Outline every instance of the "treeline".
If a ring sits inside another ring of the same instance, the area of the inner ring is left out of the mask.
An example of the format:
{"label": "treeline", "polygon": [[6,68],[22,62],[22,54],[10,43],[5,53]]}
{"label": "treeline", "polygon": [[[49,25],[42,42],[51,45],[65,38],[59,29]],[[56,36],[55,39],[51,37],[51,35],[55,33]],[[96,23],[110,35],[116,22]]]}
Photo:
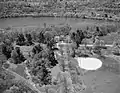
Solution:
{"label": "treeline", "polygon": [[[119,4],[111,3],[101,3],[100,1],[98,2],[90,2],[83,4],[80,2],[66,2],[64,7],[63,4],[64,6],[63,2],[52,2],[52,1],[45,4],[40,3],[39,5],[34,5],[34,4],[32,5],[26,2],[0,2],[0,17],[3,18],[18,17],[22,17],[33,16],[32,14],[36,14],[35,16],[45,16],[52,17],[50,16],[54,17],[54,14],[52,13],[58,13],[58,14],[62,12],[64,9],[64,13],[62,15],[63,15],[68,12],[70,12],[74,14],[74,15],[69,14],[65,15],[68,17],[73,16],[71,17],[76,17],[80,16],[76,13],[80,13],[86,11],[82,8],[84,7],[91,8],[98,8],[102,7],[106,8],[105,11],[106,9],[105,13],[108,13],[108,11],[111,13],[119,14],[119,13],[118,9],[119,11],[120,6]],[[116,9],[118,11],[112,11],[112,9]],[[57,15],[60,16],[61,16],[61,15]],[[107,9],[108,8],[110,9]],[[84,10],[81,10],[82,9]]]}
{"label": "treeline", "polygon": [[[30,42],[32,45],[32,42],[38,42],[40,43],[44,41],[44,42],[45,43],[55,36],[64,35],[73,35],[71,34],[76,33],[77,30],[75,31],[73,31],[70,25],[58,26],[54,26],[54,25],[52,26],[48,26],[44,28],[39,27],[29,28],[24,30],[26,31],[21,31],[21,28],[20,30],[17,28],[12,28],[14,29],[10,28],[8,31],[7,29],[3,32],[0,33],[1,39],[0,38],[1,42],[5,40],[5,39],[9,39],[11,43],[12,41],[12,44],[15,40],[18,45],[22,44],[20,45],[25,45],[27,42],[29,47]],[[101,25],[96,25],[91,27],[87,26],[87,27],[82,29],[80,28],[77,29],[79,30],[82,32],[83,32],[84,36],[86,34],[87,36],[85,37],[90,38],[91,38],[93,34],[100,36],[105,36],[110,33],[115,32],[117,32],[119,27],[116,25],[110,24],[104,25],[105,24]],[[43,40],[47,40],[45,41]]]}
{"label": "treeline", "polygon": [[[55,42],[54,37],[57,36],[64,35],[62,36],[70,35],[70,36],[75,43],[76,43],[78,47],[80,43],[81,44],[83,39],[86,38],[91,39],[93,35],[96,36],[105,36],[113,32],[117,32],[118,30],[118,28],[114,25],[107,25],[97,26],[90,28],[92,27],[87,27],[85,30],[79,29],[73,32],[71,27],[68,25],[61,27],[53,26],[44,28],[40,29],[42,28],[37,28],[30,30],[31,29],[24,31],[24,33],[20,31],[7,31],[7,29],[4,33],[0,33],[1,37],[1,43],[2,41],[4,42],[3,49],[2,49],[4,54],[5,54],[7,58],[10,58],[11,57],[11,53],[13,49],[12,44],[15,43],[20,46],[28,46],[35,45],[35,42],[42,43],[46,44],[49,49],[52,49],[53,45],[54,47]],[[19,48],[18,51],[20,51]]]}
{"label": "treeline", "polygon": [[8,2],[4,3],[0,3],[0,17],[3,17],[8,15],[11,16],[15,16],[20,14],[31,13],[35,12],[35,11],[34,7],[26,3],[12,2]]}
{"label": "treeline", "polygon": [[108,13],[119,14],[120,10],[120,9],[113,9],[108,8],[104,9],[105,13]]}

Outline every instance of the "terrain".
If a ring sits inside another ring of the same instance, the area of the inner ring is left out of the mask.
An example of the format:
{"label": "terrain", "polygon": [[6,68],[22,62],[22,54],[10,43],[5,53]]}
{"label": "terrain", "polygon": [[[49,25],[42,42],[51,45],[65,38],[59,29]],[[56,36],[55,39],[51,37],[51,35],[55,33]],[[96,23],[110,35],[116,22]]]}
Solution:
{"label": "terrain", "polygon": [[[100,93],[119,93],[120,77],[119,78],[120,70],[119,55],[114,55],[111,53],[112,47],[104,50],[102,50],[102,53],[105,57],[106,58],[102,57],[99,58],[103,63],[102,67],[99,69],[95,71],[87,71],[83,70],[84,74],[84,75],[80,77],[84,81],[87,86],[87,89],[82,93],[95,93],[93,92]],[[12,75],[16,77],[15,80],[19,80],[24,82],[29,88],[34,90],[37,91],[39,92],[37,93],[46,93],[45,90],[46,92],[45,88],[40,87],[36,85],[35,87],[34,84],[28,80],[27,75],[25,71],[26,64],[25,66],[24,62],[18,64],[10,63],[10,67],[5,69],[6,71],[11,73]],[[118,26],[115,26],[115,28],[113,24],[107,27],[109,28],[111,28],[107,30],[103,29],[99,30],[102,32],[106,31],[110,32],[110,33],[106,35],[100,36],[100,40],[104,40],[106,45],[107,44],[112,45],[114,41],[119,41],[119,29],[114,29]],[[82,29],[82,31],[86,30],[88,25],[89,28],[91,28],[91,22],[81,22],[76,25],[76,21],[73,23],[70,22],[73,21],[73,19],[70,19],[72,20],[67,22],[70,23],[71,23],[72,31],[70,32],[75,32],[78,27]],[[39,44],[36,39],[36,42],[34,37],[33,41],[35,42],[35,45],[28,46],[25,45],[21,46],[13,44],[14,45],[20,47],[20,49],[25,58],[29,59],[29,55],[28,57],[29,51],[31,51],[32,50],[34,46],[38,44]],[[8,36],[11,36],[10,39],[16,36],[14,34],[15,33],[18,31],[19,32],[21,32],[21,30],[19,29],[16,30],[12,29],[13,30],[9,29],[11,30],[6,30],[4,31],[8,31],[13,32],[13,34],[8,34]],[[52,76],[56,76],[60,69],[56,66],[52,69]],[[37,32],[43,31],[41,30],[45,28],[43,27],[39,27],[39,29],[35,29],[31,27],[32,29],[29,28],[30,33],[31,32],[35,30]],[[0,58],[1,56],[0,60],[4,60],[5,62],[7,61],[5,56],[1,53]],[[61,31],[61,32],[68,29],[61,30],[59,30],[59,26],[58,28],[56,25],[54,29],[58,31],[58,32]],[[96,30],[96,24],[94,29],[88,29],[91,31],[96,31]],[[88,40],[88,45],[89,43],[89,38],[87,38]],[[10,38],[6,36],[5,38]],[[100,26],[99,23],[97,26]],[[94,26],[93,24],[92,22],[92,26]],[[61,25],[60,24],[61,29],[62,29]],[[49,27],[45,29],[49,29]],[[105,22],[103,25],[106,24]],[[94,25],[96,23],[95,21]],[[112,28],[109,27],[113,27],[112,26],[114,27]],[[24,29],[23,33],[25,31]],[[45,56],[45,54],[42,55]],[[36,61],[35,61],[36,63],[38,62]],[[1,66],[4,67],[4,66],[5,65]],[[64,28],[67,26],[63,27]],[[51,29],[50,30],[52,33]],[[17,35],[16,37],[18,38]],[[38,36],[33,36],[36,37]],[[40,66],[39,62],[38,63]],[[33,35],[32,33],[31,35]],[[36,43],[37,41],[37,44]]]}

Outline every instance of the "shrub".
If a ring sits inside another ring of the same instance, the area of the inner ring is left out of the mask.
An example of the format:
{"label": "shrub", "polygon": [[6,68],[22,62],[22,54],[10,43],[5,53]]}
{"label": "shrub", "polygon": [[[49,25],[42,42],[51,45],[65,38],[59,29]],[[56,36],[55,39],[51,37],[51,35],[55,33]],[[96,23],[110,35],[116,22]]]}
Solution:
{"label": "shrub", "polygon": [[43,32],[40,32],[38,36],[38,42],[40,43],[44,43],[45,38]]}
{"label": "shrub", "polygon": [[34,46],[32,50],[32,51],[34,55],[42,51],[43,49],[39,43],[38,45]]}
{"label": "shrub", "polygon": [[21,45],[19,46],[25,45],[25,38],[23,34],[21,33],[17,36],[16,45]]}
{"label": "shrub", "polygon": [[75,43],[76,41],[77,47],[79,47],[79,43],[80,45],[82,41],[85,37],[85,35],[83,31],[81,30],[77,30],[76,33],[74,31],[71,35],[71,38]]}
{"label": "shrub", "polygon": [[108,34],[113,32],[117,32],[117,27],[113,25],[104,25],[106,26],[102,26],[96,27],[96,30],[98,34],[98,36],[104,36],[108,35]]}
{"label": "shrub", "polygon": [[27,38],[26,45],[28,46],[33,45],[32,38],[31,34],[26,34],[26,40]]}
{"label": "shrub", "polygon": [[5,69],[9,68],[10,64],[6,63],[5,62],[4,67]]}
{"label": "shrub", "polygon": [[[49,60],[45,59],[40,59],[38,60],[33,62],[32,64],[32,68],[30,70],[31,75],[33,75],[33,77],[36,77],[36,80],[34,81],[39,80],[39,82],[37,81],[39,84],[40,85],[42,86],[43,85],[51,84],[51,79],[50,70],[49,72],[47,68],[49,63],[50,63]],[[33,80],[34,80],[34,79],[33,78]]]}

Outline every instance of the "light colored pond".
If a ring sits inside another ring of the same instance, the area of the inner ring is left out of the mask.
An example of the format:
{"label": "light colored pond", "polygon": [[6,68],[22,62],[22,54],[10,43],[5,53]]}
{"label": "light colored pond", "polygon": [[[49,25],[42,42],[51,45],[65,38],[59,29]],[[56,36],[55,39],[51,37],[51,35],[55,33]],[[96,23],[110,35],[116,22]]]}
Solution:
{"label": "light colored pond", "polygon": [[[78,58],[74,58],[78,61],[80,68],[87,70],[96,70],[102,67],[102,61],[96,58],[90,58],[76,57]],[[60,71],[59,65],[55,66],[52,70],[52,74],[51,72],[52,76],[55,76],[55,78]],[[59,54],[59,53],[58,52],[58,54]]]}
{"label": "light colored pond", "polygon": [[96,58],[88,58],[78,57],[80,58],[76,58],[79,64],[80,68],[87,70],[96,70],[100,68],[101,66],[102,68],[102,64],[101,60],[100,60]]}

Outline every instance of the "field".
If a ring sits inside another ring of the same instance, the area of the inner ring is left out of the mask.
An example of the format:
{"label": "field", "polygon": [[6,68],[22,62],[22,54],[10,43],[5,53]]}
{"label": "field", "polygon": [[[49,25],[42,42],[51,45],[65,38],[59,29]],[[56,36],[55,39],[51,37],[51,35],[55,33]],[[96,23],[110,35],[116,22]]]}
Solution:
{"label": "field", "polygon": [[[82,93],[94,93],[92,92],[97,93],[119,93],[119,89],[120,81],[119,72],[117,73],[111,71],[111,73],[109,69],[104,67],[105,65],[109,64],[109,65],[114,63],[119,65],[117,61],[114,59],[108,57],[105,59],[101,59],[101,60],[103,63],[102,67],[99,69],[95,71],[90,71],[86,72],[84,76],[81,77],[82,81],[83,79],[84,81],[87,86],[87,89]],[[52,75],[55,76],[56,76],[59,71],[60,71],[58,66],[57,66],[53,68],[52,71]]]}
{"label": "field", "polygon": [[112,33],[106,36],[101,37],[101,40],[104,40],[106,44],[113,44],[113,41],[117,40],[117,38],[120,39],[120,34],[116,33]]}

